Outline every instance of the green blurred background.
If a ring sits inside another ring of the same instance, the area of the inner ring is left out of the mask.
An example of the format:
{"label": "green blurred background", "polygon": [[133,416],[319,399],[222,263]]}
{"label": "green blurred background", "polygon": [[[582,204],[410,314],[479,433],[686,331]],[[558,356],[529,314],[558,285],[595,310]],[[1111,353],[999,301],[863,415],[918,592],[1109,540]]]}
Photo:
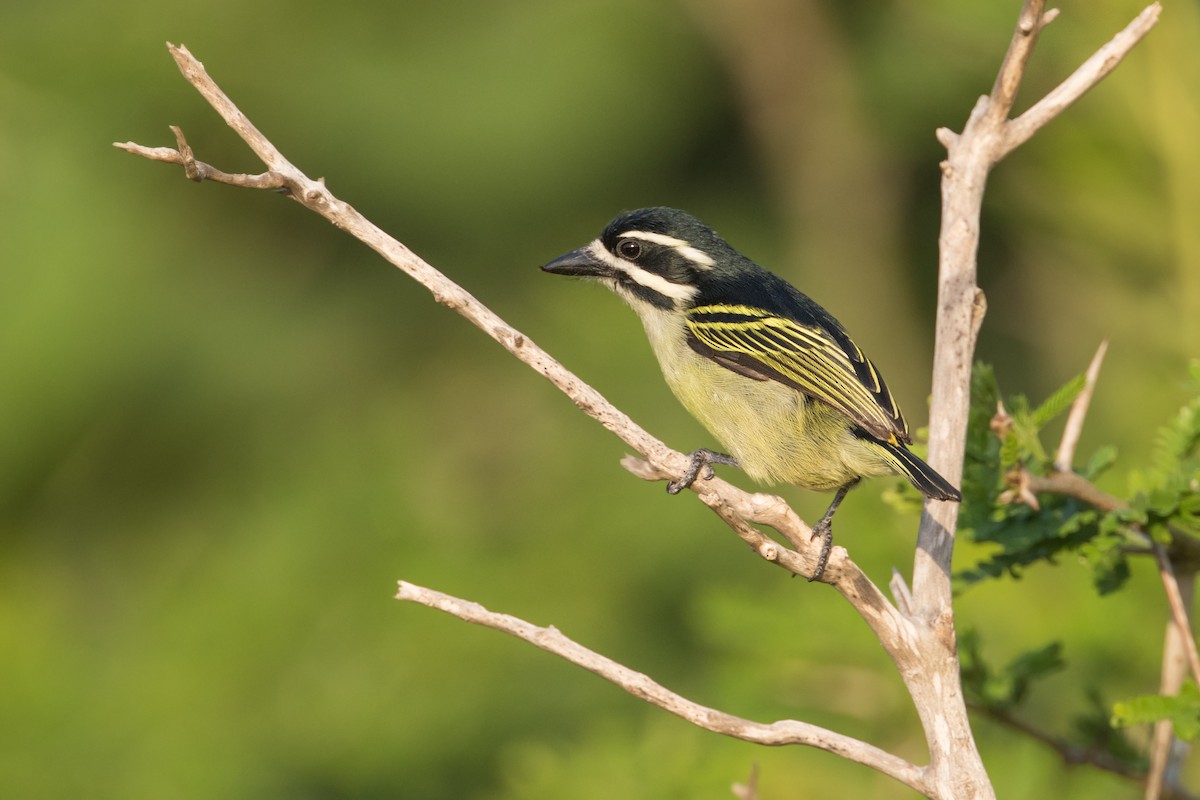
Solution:
{"label": "green blurred background", "polygon": [[[232,172],[261,166],[178,74],[162,43],[183,42],[286,156],[462,284],[667,442],[683,450],[713,443],[668,395],[633,314],[605,291],[539,274],[536,265],[593,237],[617,210],[662,203],[686,207],[833,310],[881,366],[915,425],[926,420],[938,217],[938,125],[958,129],[1004,53],[1019,3],[887,3],[757,0],[290,3],[211,2],[186,7],[120,0],[108,3],[7,3],[0,16],[0,796],[7,798],[723,798],[759,764],[761,797],[913,797],[895,782],[816,750],[759,748],[699,731],[526,644],[390,598],[401,577],[560,629],[701,702],[756,719],[810,719],[924,761],[915,714],[878,644],[831,590],[790,579],[751,555],[705,508],[630,477],[616,463],[626,449],[543,381],[354,240],[280,196],[185,182],[179,169],[132,158],[109,143],[173,144],[166,125],[181,125],[200,158]],[[1183,399],[1184,366],[1200,345],[1200,20],[1195,2],[1168,2],[1161,24],[1117,72],[994,172],[986,203],[980,277],[991,304],[979,345],[1007,390],[1039,397],[1082,369],[1103,336],[1112,344],[1080,454],[1114,441],[1124,457],[1106,488],[1123,491],[1123,471],[1146,458],[1155,428]],[[960,624],[980,628],[996,662],[1058,638],[1072,666],[1037,690],[1027,715],[1046,730],[1065,734],[1092,684],[1112,699],[1156,689],[1165,603],[1145,564],[1126,593],[1097,601],[1085,570],[1070,562],[974,590],[960,600]],[[1070,770],[1029,740],[981,720],[979,744],[1002,797],[1134,797],[1133,785],[1084,769]],[[1068,0],[1037,48],[1023,102],[1055,84],[1142,8],[1139,2]],[[879,583],[911,564],[914,523],[882,503],[882,480],[857,492],[839,516],[840,540]],[[819,513],[828,498],[785,489],[803,515]]]}

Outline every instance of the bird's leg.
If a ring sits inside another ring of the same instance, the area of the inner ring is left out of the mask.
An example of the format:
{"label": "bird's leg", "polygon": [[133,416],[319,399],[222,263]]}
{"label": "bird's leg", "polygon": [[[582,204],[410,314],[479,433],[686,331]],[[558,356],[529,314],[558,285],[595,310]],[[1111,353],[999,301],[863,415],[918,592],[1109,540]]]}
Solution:
{"label": "bird's leg", "polygon": [[812,528],[811,539],[823,536],[823,543],[814,572],[808,579],[809,582],[818,580],[824,572],[832,546],[832,532],[831,521],[834,514],[844,499],[847,493],[861,480],[857,478],[852,481],[840,487],[836,492],[833,499],[824,514]]}
{"label": "bird's leg", "polygon": [[700,448],[690,454],[691,462],[686,472],[679,480],[667,482],[667,493],[674,495],[687,488],[699,477],[701,470],[706,470],[705,479],[711,479],[714,474],[711,464],[720,464],[734,466],[740,466],[736,460],[730,455],[713,451],[706,448]]}

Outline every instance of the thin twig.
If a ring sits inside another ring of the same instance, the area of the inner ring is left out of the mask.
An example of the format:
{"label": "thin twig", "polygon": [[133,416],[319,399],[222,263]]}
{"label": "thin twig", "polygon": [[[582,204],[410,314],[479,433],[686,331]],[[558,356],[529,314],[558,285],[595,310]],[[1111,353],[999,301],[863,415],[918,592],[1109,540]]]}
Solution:
{"label": "thin twig", "polygon": [[[1186,580],[1189,589],[1185,598],[1166,547],[1139,529],[1148,542],[1155,559],[1171,613],[1171,619],[1164,651],[1170,653],[1171,639],[1175,638],[1191,673],[1193,681],[1200,685],[1200,653],[1192,630],[1189,609],[1193,573],[1187,573]],[[1045,476],[1032,476],[1026,471],[1029,491],[1051,493],[1077,498],[1102,511],[1111,512],[1127,507],[1127,503],[1100,490],[1083,477],[1071,472],[1058,472]],[[1172,737],[1165,735],[1163,726],[1158,726],[1152,748],[1154,768],[1148,781],[1147,798],[1158,797],[1163,788],[1163,772],[1168,761],[1166,751],[1171,745]],[[1176,683],[1172,692],[1169,666],[1164,655],[1163,679],[1164,693],[1173,693],[1179,689]],[[1177,537],[1180,542],[1189,540]]]}
{"label": "thin twig", "polygon": [[1024,485],[1032,493],[1048,493],[1071,497],[1082,501],[1102,511],[1109,512],[1124,508],[1127,504],[1122,500],[1101,490],[1093,483],[1084,477],[1072,472],[1053,472],[1044,476],[1034,475],[1023,469]]}
{"label": "thin twig", "polygon": [[[130,142],[113,144],[118,148],[130,153],[152,160],[184,166],[188,178],[198,182],[206,180],[244,188],[257,189],[278,190],[287,189],[287,182],[277,173],[270,171],[258,174],[226,173],[217,168],[189,157],[179,150],[163,147],[146,147]],[[182,140],[182,134],[177,127],[172,127]]]}
{"label": "thin twig", "polygon": [[735,783],[731,788],[736,800],[759,800],[758,789],[759,766],[756,762],[751,766],[751,771],[747,783]]}
{"label": "thin twig", "polygon": [[1161,3],[1155,2],[1146,8],[1120,32],[1088,59],[1065,80],[1022,114],[1008,123],[1002,147],[997,154],[997,160],[1025,142],[1042,127],[1061,113],[1109,74],[1156,24],[1162,11]]}
{"label": "thin twig", "polygon": [[1071,472],[1075,453],[1089,407],[1098,379],[1099,374],[1108,346],[1108,340],[1102,340],[1086,371],[1084,387],[1076,397],[1069,412],[1055,457],[1054,466],[1060,472]]}
{"label": "thin twig", "polygon": [[[568,395],[578,406],[667,473],[676,477],[683,472],[688,459],[649,434],[521,333],[506,323],[470,294],[331,193],[322,181],[312,180],[291,164],[237,107],[210,77],[202,64],[183,46],[167,45],[184,76],[253,150],[287,188],[293,198],[339,227],[347,230],[427,288],[438,302],[457,311]],[[188,160],[178,152],[171,156],[168,148],[146,148],[130,143],[116,145],[129,152],[158,160],[183,164]],[[253,181],[228,181],[235,185],[253,187]],[[213,175],[224,173],[209,167]],[[696,487],[704,486],[709,482],[698,481]]]}
{"label": "thin twig", "polygon": [[1043,19],[1045,0],[1028,0],[1021,10],[1010,44],[992,88],[987,115],[991,127],[999,127],[1006,121],[1015,101],[1028,62],[1039,35],[1044,26]]}
{"label": "thin twig", "polygon": [[[1161,719],[1155,723],[1149,748],[1150,766],[1146,782],[1145,800],[1162,800],[1179,795],[1178,777],[1179,763],[1187,751],[1188,745],[1181,742],[1175,734],[1174,722],[1170,719]],[[1178,694],[1188,673],[1187,647],[1184,641],[1184,632],[1179,629],[1172,618],[1165,627],[1165,632],[1159,694],[1163,696],[1174,696]],[[1195,573],[1189,571],[1178,575],[1179,591],[1186,607],[1191,608],[1195,582]]]}
{"label": "thin twig", "polygon": [[1172,618],[1184,645],[1193,681],[1200,685],[1200,655],[1197,651],[1197,645],[1191,628],[1188,610],[1185,604],[1173,566],[1164,546],[1156,540],[1151,543],[1172,613]]}
{"label": "thin twig", "polygon": [[425,605],[467,621],[507,633],[557,655],[600,676],[636,696],[709,731],[764,745],[806,745],[829,751],[878,770],[919,791],[924,791],[924,778],[922,768],[860,740],[810,724],[794,720],[759,723],[697,704],[667,689],[650,678],[579,644],[552,627],[540,627],[515,617],[490,611],[481,605],[400,580],[396,599]]}
{"label": "thin twig", "polygon": [[[1065,764],[1072,766],[1087,765],[1137,783],[1146,782],[1148,788],[1152,779],[1129,763],[1120,760],[1102,748],[1076,744],[1048,733],[1004,710],[972,704],[972,710],[994,721],[1020,733],[1056,752]],[[1144,800],[1195,800],[1194,796],[1177,786],[1165,786],[1160,794],[1152,797],[1148,794]],[[1171,723],[1167,720],[1165,724],[1170,734]]]}
{"label": "thin twig", "polygon": [[1131,765],[1116,758],[1104,748],[1079,745],[1048,733],[1019,718],[1007,711],[982,705],[972,704],[972,709],[992,720],[1018,732],[1056,752],[1067,765],[1081,765],[1086,764],[1122,777],[1139,782],[1143,780],[1145,776]]}

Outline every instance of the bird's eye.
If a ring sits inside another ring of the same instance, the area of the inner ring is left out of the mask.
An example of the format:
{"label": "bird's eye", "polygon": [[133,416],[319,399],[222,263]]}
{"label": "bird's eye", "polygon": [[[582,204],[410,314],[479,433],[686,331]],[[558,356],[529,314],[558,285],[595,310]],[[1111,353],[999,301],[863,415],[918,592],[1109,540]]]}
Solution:
{"label": "bird's eye", "polygon": [[641,255],[642,251],[641,245],[638,241],[631,239],[623,239],[618,243],[617,248],[618,254],[623,258],[631,261],[635,260]]}

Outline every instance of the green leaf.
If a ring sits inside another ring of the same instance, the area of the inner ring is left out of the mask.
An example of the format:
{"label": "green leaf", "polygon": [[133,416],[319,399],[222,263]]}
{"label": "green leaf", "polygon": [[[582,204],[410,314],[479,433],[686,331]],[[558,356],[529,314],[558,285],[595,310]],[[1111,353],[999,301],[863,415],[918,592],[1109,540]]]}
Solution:
{"label": "green leaf", "polygon": [[1085,374],[1080,374],[1069,381],[1053,393],[1036,408],[1031,412],[1031,419],[1035,428],[1039,430],[1052,420],[1068,409],[1086,385],[1086,378]]}
{"label": "green leaf", "polygon": [[1200,737],[1200,692],[1192,682],[1186,682],[1177,696],[1149,695],[1140,696],[1114,704],[1110,723],[1115,727],[1128,727],[1134,725],[1150,724],[1163,720],[1170,720],[1178,737],[1186,741],[1192,741]]}
{"label": "green leaf", "polygon": [[1200,397],[1194,397],[1189,403],[1185,404],[1168,424],[1159,429],[1156,438],[1154,461],[1160,477],[1165,477],[1179,472],[1181,467],[1190,472],[1189,462],[1200,456]]}
{"label": "green leaf", "polygon": [[1026,651],[1018,656],[1002,669],[996,670],[984,661],[980,636],[975,629],[967,629],[958,638],[960,669],[965,693],[970,701],[976,705],[995,710],[1009,710],[1021,704],[1025,699],[1033,682],[1060,670],[1064,667],[1061,642],[1053,642],[1035,650]]}
{"label": "green leaf", "polygon": [[1077,736],[1085,747],[1106,753],[1127,766],[1135,773],[1144,773],[1149,766],[1140,750],[1125,735],[1123,731],[1113,726],[1111,706],[1104,699],[1097,688],[1091,687],[1086,692],[1087,703],[1083,711],[1073,718],[1072,724]]}
{"label": "green leaf", "polygon": [[1110,468],[1117,461],[1118,449],[1113,445],[1103,445],[1095,451],[1084,467],[1081,473],[1085,478],[1093,481]]}
{"label": "green leaf", "polygon": [[1062,657],[1062,646],[1060,642],[1052,642],[1039,649],[1024,652],[1008,665],[1007,672],[1012,683],[1011,697],[1014,705],[1024,700],[1033,681],[1047,676],[1064,668],[1065,664]]}
{"label": "green leaf", "polygon": [[[1123,547],[1126,542],[1123,527],[1104,530],[1102,525],[1102,529],[1078,550],[1086,563],[1091,567],[1093,583],[1100,595],[1107,595],[1124,585],[1130,576],[1129,562]],[[1111,515],[1105,515],[1104,522],[1111,520]]]}
{"label": "green leaf", "polygon": [[[1011,501],[1007,476],[1015,466],[1039,476],[1052,469],[1039,436],[1043,425],[1070,407],[1086,383],[1081,375],[1070,380],[1034,408],[1024,396],[1014,396],[1005,402],[1009,420],[1001,437],[991,428],[1000,392],[993,369],[978,363],[972,375],[972,402],[964,471],[964,500],[960,514],[961,532],[974,543],[994,543],[997,549],[974,566],[955,575],[956,592],[981,581],[1006,576],[1019,577],[1025,568],[1043,560],[1053,562],[1063,552],[1078,552],[1091,571],[1093,583],[1102,595],[1126,585],[1130,574],[1127,547],[1134,527],[1165,545],[1181,534],[1200,535],[1200,397],[1193,396],[1159,433],[1154,452],[1155,469],[1130,473],[1129,508],[1101,515],[1081,500],[1042,493],[1038,510]],[[1118,458],[1116,448],[1106,444],[1095,451],[1080,474],[1091,481],[1111,468]],[[1191,371],[1200,376],[1199,360]]]}

